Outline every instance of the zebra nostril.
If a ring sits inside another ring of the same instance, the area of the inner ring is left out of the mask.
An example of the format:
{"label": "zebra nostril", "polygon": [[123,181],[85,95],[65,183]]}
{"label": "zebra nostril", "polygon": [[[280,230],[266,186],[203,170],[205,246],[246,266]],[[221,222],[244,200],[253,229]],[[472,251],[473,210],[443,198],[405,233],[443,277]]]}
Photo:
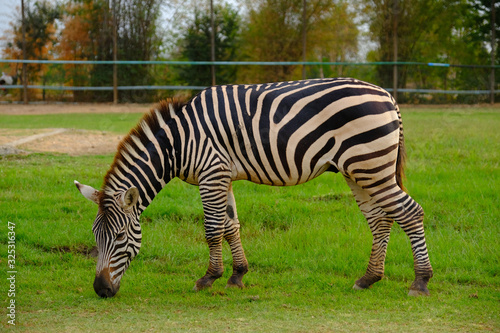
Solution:
{"label": "zebra nostril", "polygon": [[114,295],[111,289],[109,288],[104,288],[106,289],[102,289],[97,293],[101,298],[105,298],[112,297]]}
{"label": "zebra nostril", "polygon": [[101,290],[98,292],[98,296],[102,298],[106,298],[108,297],[107,290]]}

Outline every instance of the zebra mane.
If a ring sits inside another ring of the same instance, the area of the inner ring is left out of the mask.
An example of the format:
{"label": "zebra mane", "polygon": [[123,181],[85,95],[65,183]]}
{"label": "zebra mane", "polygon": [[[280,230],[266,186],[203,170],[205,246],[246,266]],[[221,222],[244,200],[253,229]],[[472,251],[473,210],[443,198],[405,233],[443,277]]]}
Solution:
{"label": "zebra mane", "polygon": [[106,197],[111,197],[118,187],[113,185],[121,178],[118,174],[125,168],[131,167],[129,160],[134,153],[141,153],[139,142],[145,147],[150,141],[148,134],[153,133],[153,135],[161,129],[162,125],[170,120],[176,113],[180,111],[185,104],[183,100],[177,99],[162,100],[158,103],[148,112],[144,114],[135,127],[131,129],[129,133],[122,139],[118,146],[113,162],[104,178],[101,194],[100,203],[101,211],[104,211],[104,202]]}

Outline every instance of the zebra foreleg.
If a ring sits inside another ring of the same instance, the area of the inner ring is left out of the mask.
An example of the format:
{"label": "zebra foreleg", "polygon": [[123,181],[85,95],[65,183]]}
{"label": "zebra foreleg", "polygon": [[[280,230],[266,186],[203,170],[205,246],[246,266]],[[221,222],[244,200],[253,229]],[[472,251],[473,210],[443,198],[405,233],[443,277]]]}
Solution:
{"label": "zebra foreleg", "polygon": [[244,275],[248,272],[248,264],[241,242],[239,229],[240,227],[236,209],[236,205],[232,189],[232,185],[229,186],[226,214],[226,219],[224,229],[224,236],[230,247],[233,259],[233,274],[229,279],[226,287],[236,287],[243,288],[244,286],[242,279]]}
{"label": "zebra foreleg", "polygon": [[193,290],[197,291],[211,287],[214,281],[222,276],[224,271],[222,260],[222,233],[219,237],[214,237],[210,239],[207,238],[207,242],[209,247],[210,253],[210,257],[209,266],[205,275],[197,281]]}
{"label": "zebra foreleg", "polygon": [[210,255],[209,266],[205,275],[196,282],[194,289],[196,291],[211,287],[214,281],[222,276],[224,271],[222,256],[222,243],[224,235],[224,227],[226,215],[228,192],[230,184],[229,174],[219,170],[214,170],[210,175],[207,180],[200,182],[199,188],[202,201],[205,219],[204,222],[205,236],[209,249]]}
{"label": "zebra foreleg", "polygon": [[353,181],[346,177],[346,180],[354,195],[357,203],[361,211],[365,217],[370,227],[373,237],[372,249],[367,269],[365,275],[356,281],[353,288],[359,290],[368,288],[374,283],[382,279],[384,274],[385,261],[390,232],[393,223],[392,219],[386,217],[386,213],[374,203],[374,199],[363,189]]}

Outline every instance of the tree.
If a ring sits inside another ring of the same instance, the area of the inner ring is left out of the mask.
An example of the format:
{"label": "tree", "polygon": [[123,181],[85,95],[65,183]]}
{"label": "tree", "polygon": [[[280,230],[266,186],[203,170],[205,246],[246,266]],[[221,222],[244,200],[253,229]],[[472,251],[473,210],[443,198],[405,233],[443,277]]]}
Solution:
{"label": "tree", "polygon": [[[487,48],[489,45],[489,36],[482,36],[479,32],[481,28],[478,24],[480,13],[468,2],[463,5],[459,14],[454,23],[454,27],[451,33],[442,45],[442,53],[446,52],[446,57],[443,57],[443,62],[448,62],[453,64],[478,65],[490,65],[490,57]],[[476,90],[480,89],[487,90],[489,87],[489,69],[485,68],[470,68],[464,67],[458,68],[454,67],[447,70],[444,83],[444,89],[471,90]],[[456,97],[457,101],[468,103],[476,103],[486,99],[486,96],[474,95],[460,95]]]}
{"label": "tree", "polygon": [[[308,20],[307,37],[308,60],[313,61],[336,62],[345,62],[351,60],[357,60],[359,31],[355,19],[355,7],[344,2],[332,2],[325,3],[324,7],[317,5],[318,10],[312,9],[312,12],[319,11]],[[322,77],[345,76],[346,68],[342,66],[322,66],[309,68],[310,77]]]}
{"label": "tree", "polygon": [[[378,43],[378,47],[372,55],[371,61],[393,61],[394,33],[397,33],[397,60],[405,62],[425,62],[466,63],[477,64],[483,62],[484,50],[483,42],[469,38],[473,28],[474,16],[469,3],[465,0],[370,0],[365,2],[365,11],[369,18],[371,36]],[[456,82],[456,76],[466,71],[447,68],[438,68],[407,66],[399,66],[398,77],[398,87],[435,88],[450,89]],[[378,84],[384,87],[393,87],[393,66],[377,66]],[[406,96],[400,96],[399,101],[405,101]],[[397,27],[396,32],[394,22],[397,18]],[[453,88],[460,89],[456,84]]]}
{"label": "tree", "polygon": [[[56,21],[60,16],[60,7],[49,2],[45,1],[36,1],[32,6],[28,1],[25,10],[26,52],[27,59],[44,60],[48,60],[53,58],[54,45],[56,44]],[[19,11],[19,18],[11,24],[12,28],[12,32],[11,40],[7,41],[7,46],[4,50],[4,56],[13,59],[23,59],[22,21],[21,14]],[[42,77],[42,83],[45,83],[44,73],[48,66],[41,64],[27,64],[27,81],[33,83],[39,82]]]}
{"label": "tree", "polygon": [[[492,34],[491,13],[492,15],[492,0],[469,0],[468,2],[471,8],[471,13],[468,25],[472,24],[474,28],[470,34],[472,39],[481,41],[488,44],[491,42]],[[495,16],[495,50],[498,51],[500,43],[500,14],[497,12]],[[494,10],[499,9],[500,7],[500,0],[495,0],[494,5]],[[497,51],[495,55],[497,63],[500,62],[500,52]]]}
{"label": "tree", "polygon": [[[188,26],[178,43],[180,59],[188,61],[211,61],[211,18],[209,13],[198,8],[194,9],[194,20]],[[231,6],[227,5],[216,5],[214,9],[215,43],[215,57],[216,61],[234,61],[238,56],[237,51],[240,47],[239,33],[240,19],[238,14]],[[191,65],[179,67],[177,70],[179,81],[198,86],[210,86],[212,81],[211,78],[211,66]],[[237,66],[221,66],[216,68],[216,78],[217,84],[223,84],[234,83],[236,79]]]}
{"label": "tree", "polygon": [[[93,59],[93,42],[89,33],[91,31],[92,13],[95,12],[92,2],[82,3],[70,2],[66,5],[64,17],[64,28],[61,32],[59,44],[57,46],[57,51],[60,58],[64,60],[86,60]],[[65,64],[63,67],[65,71],[65,84],[69,86],[89,86],[91,77],[90,73],[92,66]],[[78,90],[73,92],[73,98],[75,102],[80,101],[86,101],[91,99],[91,94],[87,92]]]}
{"label": "tree", "polygon": [[[500,7],[500,1],[484,0],[470,0],[468,3],[470,7],[470,15],[467,16],[462,33],[466,50],[462,46],[460,49],[464,50],[469,62],[482,65],[500,64],[500,54],[499,50],[500,42],[500,16],[497,11]],[[483,68],[485,69],[476,69],[472,71],[464,69],[460,71],[457,76],[458,83],[466,89],[478,89],[470,86],[480,87],[483,89],[489,89],[492,83],[491,80],[492,69]],[[471,100],[470,96],[464,96],[469,98],[465,99],[461,97],[459,100],[466,102],[485,102],[489,99],[485,96],[480,100],[477,95]],[[493,87],[497,90],[499,75],[499,71],[495,69]],[[494,15],[495,22],[492,22],[492,8],[494,11]]]}
{"label": "tree", "polygon": [[[161,35],[158,28],[159,10],[162,0],[71,0],[67,6],[67,15],[61,41],[61,56],[92,60],[113,60],[113,35],[116,21],[117,51],[117,60],[150,60],[157,57],[160,51],[161,43]],[[150,65],[118,65],[118,80],[121,85],[149,85],[154,83],[154,76]],[[72,73],[84,81],[89,79],[92,86],[111,86],[113,82],[113,65],[101,64],[92,66],[91,70],[83,73]],[[120,99],[126,101],[141,101],[150,95],[147,91],[120,91]],[[102,101],[112,101],[112,92],[105,91],[93,92],[93,98]]]}
{"label": "tree", "polygon": [[[301,61],[303,53],[302,34],[304,27],[307,34],[307,59],[315,61],[322,60],[331,61],[348,59],[357,49],[357,28],[353,23],[354,16],[345,3],[332,0],[307,0],[306,5],[305,22],[303,22],[304,7],[302,0],[257,0],[248,4],[248,22],[243,34],[244,58],[254,61]],[[285,66],[259,67],[248,68],[242,75],[245,81],[262,82],[287,80],[301,78],[298,66]],[[310,74],[315,74],[314,70],[310,70]]]}
{"label": "tree", "polygon": [[[490,0],[397,0],[397,15],[394,12],[394,0],[371,0],[364,3],[370,22],[370,31],[374,40],[378,41],[378,47],[372,54],[371,61],[393,61],[393,19],[397,17],[398,61],[433,62],[473,65],[490,65],[489,48],[491,32],[490,17]],[[399,66],[398,87],[405,87],[466,90],[489,89],[489,69],[456,67]],[[387,87],[392,87],[393,66],[379,66],[377,70],[378,84]],[[461,95],[454,97],[450,95],[435,95],[433,101],[449,102],[453,99],[465,102],[478,102],[485,98],[478,95],[473,96]],[[398,96],[399,102],[416,102],[416,99],[409,100],[407,95]],[[412,96],[418,98],[418,93]]]}
{"label": "tree", "polygon": [[[160,17],[160,6],[164,0],[115,0],[116,10],[118,59],[125,60],[151,60],[156,59],[159,55],[162,41],[158,21]],[[119,65],[118,80],[123,85],[151,85],[155,83],[155,78],[152,65]],[[120,99],[128,101],[149,101],[152,94],[152,91],[142,90],[132,90],[120,92]]]}

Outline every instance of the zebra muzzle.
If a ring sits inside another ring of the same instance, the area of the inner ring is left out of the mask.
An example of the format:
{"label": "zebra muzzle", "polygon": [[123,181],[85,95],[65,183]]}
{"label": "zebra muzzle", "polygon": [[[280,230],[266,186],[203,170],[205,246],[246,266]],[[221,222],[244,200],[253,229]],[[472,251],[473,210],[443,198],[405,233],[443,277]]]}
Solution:
{"label": "zebra muzzle", "polygon": [[100,274],[96,275],[93,285],[95,291],[97,295],[103,298],[107,298],[112,297],[117,293],[119,289],[119,285],[115,287],[111,282],[110,280],[110,276],[109,271],[108,269],[103,269]]}

